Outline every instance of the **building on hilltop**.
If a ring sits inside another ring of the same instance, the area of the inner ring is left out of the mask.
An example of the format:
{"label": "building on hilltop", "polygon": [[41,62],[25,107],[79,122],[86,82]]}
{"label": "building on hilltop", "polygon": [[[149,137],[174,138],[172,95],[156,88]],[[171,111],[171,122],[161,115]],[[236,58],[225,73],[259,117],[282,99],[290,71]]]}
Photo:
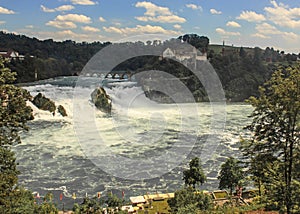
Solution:
{"label": "building on hilltop", "polygon": [[0,51],[0,56],[4,59],[9,61],[10,62],[12,60],[17,60],[17,59],[22,61],[22,59],[23,61],[25,57],[24,55],[20,55],[17,51],[9,50],[11,51]]}
{"label": "building on hilltop", "polygon": [[206,52],[204,53],[203,53],[199,51],[194,47],[187,46],[183,46],[177,49],[166,48],[163,52],[162,54],[162,58],[168,58],[175,59],[181,62],[183,62],[189,60],[195,61],[198,60],[202,60],[206,61],[207,60],[207,56]]}

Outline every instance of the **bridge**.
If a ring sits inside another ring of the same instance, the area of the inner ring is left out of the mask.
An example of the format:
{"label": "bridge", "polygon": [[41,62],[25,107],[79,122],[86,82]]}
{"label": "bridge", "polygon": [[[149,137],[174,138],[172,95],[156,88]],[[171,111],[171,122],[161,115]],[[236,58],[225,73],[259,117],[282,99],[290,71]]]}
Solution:
{"label": "bridge", "polygon": [[88,73],[83,74],[83,76],[90,77],[100,77],[102,79],[114,79],[131,80],[132,77],[135,73],[131,71],[111,71],[107,73],[96,72]]}

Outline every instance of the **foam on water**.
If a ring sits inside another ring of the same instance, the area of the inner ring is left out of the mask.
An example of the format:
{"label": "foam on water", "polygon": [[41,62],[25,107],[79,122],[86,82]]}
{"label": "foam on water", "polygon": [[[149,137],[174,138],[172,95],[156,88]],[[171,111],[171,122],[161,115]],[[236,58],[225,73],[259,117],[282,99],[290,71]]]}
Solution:
{"label": "foam on water", "polygon": [[[32,105],[35,120],[29,123],[30,131],[22,135],[22,144],[16,146],[17,158],[21,172],[20,181],[26,187],[43,195],[48,191],[54,192],[56,201],[58,201],[60,192],[63,192],[70,207],[73,202],[71,198],[71,193],[76,192],[78,197],[78,203],[86,192],[91,196],[100,191],[104,193],[112,191],[119,194],[124,190],[127,196],[141,194],[148,192],[160,192],[174,191],[182,186],[182,171],[191,157],[198,156],[203,152],[202,147],[209,135],[215,134],[210,131],[211,108],[209,103],[197,103],[197,112],[193,112],[194,104],[158,104],[146,98],[141,88],[131,83],[121,83],[114,87],[105,89],[113,101],[112,117],[109,117],[94,108],[90,101],[90,95],[97,85],[88,83],[98,81],[86,78],[84,87],[78,87],[74,95],[74,85],[64,85],[62,81],[74,84],[74,76],[71,80],[67,78],[61,79],[58,86],[56,80],[43,82],[43,84],[24,87],[34,96],[40,92],[54,101],[58,105],[63,105],[67,111],[68,117],[61,117],[57,112],[54,116],[50,113],[39,110]],[[187,141],[192,138],[197,139],[193,149],[186,159],[171,171],[160,177],[145,181],[132,181],[113,177],[98,168],[89,160],[80,143],[74,130],[74,125],[84,126],[88,131],[90,122],[96,123],[97,130],[90,130],[83,134],[87,145],[94,140],[94,133],[102,136],[104,145],[91,145],[95,152],[101,152],[104,148],[113,153],[131,158],[145,158],[149,156],[166,153],[170,147],[177,143],[179,134],[182,134]],[[220,164],[229,156],[238,156],[237,143],[243,127],[249,122],[247,117],[252,109],[247,105],[233,104],[227,106],[227,120],[224,135],[215,135],[220,141],[216,154],[212,156],[210,160],[204,160],[203,166],[208,177],[208,181],[203,188],[208,189],[215,189],[218,185],[216,178]],[[84,110],[93,112],[93,121],[84,120],[79,124],[74,124],[73,105],[73,98],[80,98],[79,102]]]}

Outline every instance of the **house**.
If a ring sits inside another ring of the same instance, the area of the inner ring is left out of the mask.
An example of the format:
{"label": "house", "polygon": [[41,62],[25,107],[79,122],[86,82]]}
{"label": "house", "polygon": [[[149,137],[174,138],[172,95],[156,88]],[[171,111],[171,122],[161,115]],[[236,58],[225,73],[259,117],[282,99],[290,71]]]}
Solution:
{"label": "house", "polygon": [[188,46],[181,46],[180,48],[174,49],[169,48],[169,47],[164,50],[162,54],[162,58],[168,58],[175,59],[181,62],[190,61],[204,60],[205,62],[207,59],[207,54],[199,51],[194,47]]}
{"label": "house", "polygon": [[9,50],[11,51],[0,51],[0,56],[5,59],[9,61],[10,62],[12,60],[17,60],[17,59],[22,61],[22,59],[23,61],[25,57],[24,55],[20,55],[17,51]]}

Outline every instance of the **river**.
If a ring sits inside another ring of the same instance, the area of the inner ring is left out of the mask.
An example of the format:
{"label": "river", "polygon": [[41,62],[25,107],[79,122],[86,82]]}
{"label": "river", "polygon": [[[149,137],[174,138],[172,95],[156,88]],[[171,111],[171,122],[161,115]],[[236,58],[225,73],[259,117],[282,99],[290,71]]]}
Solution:
{"label": "river", "polygon": [[[219,108],[226,108],[226,115],[220,123],[224,123],[223,130],[216,131],[212,125],[213,112],[211,103],[158,104],[146,98],[141,88],[133,84],[121,83],[105,89],[113,101],[112,115],[108,116],[95,109],[91,103],[88,95],[95,89],[97,81],[91,77],[84,78],[84,83],[76,88],[77,77],[61,77],[35,83],[24,87],[34,96],[40,92],[54,101],[58,105],[63,105],[68,113],[68,117],[62,117],[58,113],[54,115],[37,109],[33,111],[35,119],[29,123],[30,130],[22,135],[22,144],[16,146],[15,150],[17,154],[18,167],[21,172],[19,179],[20,184],[33,191],[39,192],[42,196],[51,191],[54,195],[55,202],[61,207],[63,203],[59,201],[59,194],[63,192],[66,207],[71,208],[73,202],[81,202],[85,194],[93,198],[99,191],[104,195],[111,191],[119,196],[124,192],[126,197],[148,193],[163,192],[171,192],[183,186],[182,173],[191,158],[197,156],[201,158],[203,167],[208,179],[201,189],[212,190],[218,188],[217,175],[221,165],[227,157],[232,156],[236,157],[240,156],[238,145],[240,135],[244,134],[243,127],[249,123],[248,115],[252,112],[252,107],[243,103],[230,103]],[[81,103],[83,109],[79,109],[76,103]],[[72,193],[76,193],[77,199],[72,199]],[[79,102],[76,97],[80,97]]]}

